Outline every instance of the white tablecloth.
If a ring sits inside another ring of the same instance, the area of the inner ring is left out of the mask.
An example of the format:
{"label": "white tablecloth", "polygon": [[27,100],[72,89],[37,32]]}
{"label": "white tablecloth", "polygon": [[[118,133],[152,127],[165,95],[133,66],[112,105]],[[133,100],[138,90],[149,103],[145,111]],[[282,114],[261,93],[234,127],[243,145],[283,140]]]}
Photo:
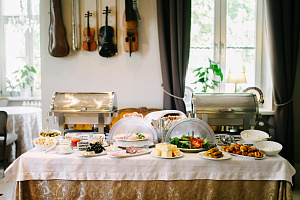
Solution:
{"label": "white tablecloth", "polygon": [[234,156],[230,159],[221,161],[205,160],[199,157],[194,153],[185,153],[183,157],[175,159],[163,159],[153,157],[149,154],[134,157],[122,158],[112,158],[105,155],[94,157],[80,157],[73,154],[65,155],[61,155],[57,154],[53,151],[48,153],[40,152],[38,149],[34,148],[17,159],[5,172],[5,181],[43,180],[59,179],[72,180],[191,180],[200,179],[223,180],[284,180],[292,182],[292,177],[295,173],[293,166],[281,156],[267,157],[263,160],[255,160],[248,158],[243,158]]}
{"label": "white tablecloth", "polygon": [[11,133],[12,132],[16,133],[18,136],[18,149],[19,149],[18,153],[19,155],[33,148],[34,146],[32,142],[33,138],[38,137],[38,133],[42,130],[42,112],[41,108],[31,107],[11,106],[13,107],[0,107],[0,110],[6,111],[8,115],[7,126],[7,132]]}

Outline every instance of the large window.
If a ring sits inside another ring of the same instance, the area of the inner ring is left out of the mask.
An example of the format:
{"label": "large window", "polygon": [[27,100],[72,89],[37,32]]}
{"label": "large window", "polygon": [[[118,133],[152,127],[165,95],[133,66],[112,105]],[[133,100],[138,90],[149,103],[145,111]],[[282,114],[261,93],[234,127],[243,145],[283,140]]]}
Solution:
{"label": "large window", "polygon": [[[34,67],[37,73],[34,76],[34,82],[32,85],[32,89],[36,91],[40,90],[41,79],[40,66],[40,35],[39,12],[39,0],[1,0],[0,5],[0,75],[1,80],[0,87],[3,96],[9,96],[12,89],[9,87],[8,80],[11,81],[11,85],[16,85],[17,81],[13,72],[22,68],[26,65],[29,67]],[[16,87],[14,90],[20,91],[20,87]]]}
{"label": "large window", "polygon": [[[196,85],[191,83],[196,82],[194,69],[201,67],[205,68],[209,66],[209,58],[214,61],[220,63],[224,79],[216,89],[210,89],[206,92],[235,92],[235,84],[227,82],[229,70],[234,71],[245,71],[246,79],[247,83],[243,83],[237,84],[237,92],[241,92],[248,87],[260,87],[261,76],[262,26],[262,2],[258,0],[192,0],[192,16],[191,37],[190,58],[186,81],[186,85],[194,89]],[[197,87],[196,92],[201,92],[201,87]]]}

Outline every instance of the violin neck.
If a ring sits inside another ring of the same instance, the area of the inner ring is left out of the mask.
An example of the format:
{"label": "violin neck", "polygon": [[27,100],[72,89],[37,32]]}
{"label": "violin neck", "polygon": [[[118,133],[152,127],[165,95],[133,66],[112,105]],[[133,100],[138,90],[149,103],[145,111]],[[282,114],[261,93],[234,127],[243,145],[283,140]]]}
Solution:
{"label": "violin neck", "polygon": [[90,30],[89,21],[89,17],[93,14],[88,11],[86,17],[87,15],[87,36],[90,36]]}
{"label": "violin neck", "polygon": [[126,21],[136,21],[137,19],[136,13],[135,12],[133,8],[133,4],[132,0],[125,0],[125,5]]}

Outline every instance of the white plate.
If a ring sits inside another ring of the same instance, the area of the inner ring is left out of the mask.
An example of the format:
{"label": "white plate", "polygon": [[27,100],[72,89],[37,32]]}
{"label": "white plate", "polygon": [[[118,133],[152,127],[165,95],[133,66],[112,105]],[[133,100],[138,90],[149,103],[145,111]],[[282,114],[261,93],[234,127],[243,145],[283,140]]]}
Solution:
{"label": "white plate", "polygon": [[157,156],[153,155],[151,151],[151,155],[154,157],[164,159],[173,159],[183,157],[184,153],[183,152],[179,152],[182,154],[179,156],[171,157],[167,157]]}
{"label": "white plate", "polygon": [[[126,153],[126,150],[121,150],[123,151],[119,151],[119,154],[120,155],[114,155],[112,154],[118,153],[118,152],[108,153],[108,156],[114,158],[120,158],[131,157],[135,156],[144,155],[150,153],[152,150],[145,151],[141,153],[137,153],[133,154]],[[125,153],[122,153],[123,152]]]}
{"label": "white plate", "polygon": [[190,149],[182,148],[178,148],[179,150],[183,152],[196,153],[203,151],[206,151],[202,148],[198,149]]}
{"label": "white plate", "polygon": [[231,155],[230,154],[226,152],[221,152],[223,153],[223,157],[217,158],[208,157],[203,154],[206,152],[201,152],[197,154],[199,155],[198,156],[201,158],[210,160],[214,160],[218,161],[219,160],[224,160],[232,158],[231,157]]}
{"label": "white plate", "polygon": [[104,151],[102,152],[97,154],[95,153],[96,154],[86,155],[80,155],[80,152],[77,153],[77,151],[75,155],[81,157],[92,157],[105,155],[108,153]]}

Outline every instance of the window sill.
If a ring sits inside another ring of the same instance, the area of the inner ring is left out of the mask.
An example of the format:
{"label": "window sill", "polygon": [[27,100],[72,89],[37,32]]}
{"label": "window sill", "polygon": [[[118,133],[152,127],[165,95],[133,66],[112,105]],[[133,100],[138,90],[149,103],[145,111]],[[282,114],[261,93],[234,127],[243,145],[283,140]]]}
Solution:
{"label": "window sill", "polygon": [[10,100],[8,101],[41,101],[41,97],[4,97],[7,98]]}
{"label": "window sill", "polygon": [[260,114],[263,115],[274,115],[275,111],[274,113],[274,110],[264,109],[265,108],[260,108],[259,111]]}

